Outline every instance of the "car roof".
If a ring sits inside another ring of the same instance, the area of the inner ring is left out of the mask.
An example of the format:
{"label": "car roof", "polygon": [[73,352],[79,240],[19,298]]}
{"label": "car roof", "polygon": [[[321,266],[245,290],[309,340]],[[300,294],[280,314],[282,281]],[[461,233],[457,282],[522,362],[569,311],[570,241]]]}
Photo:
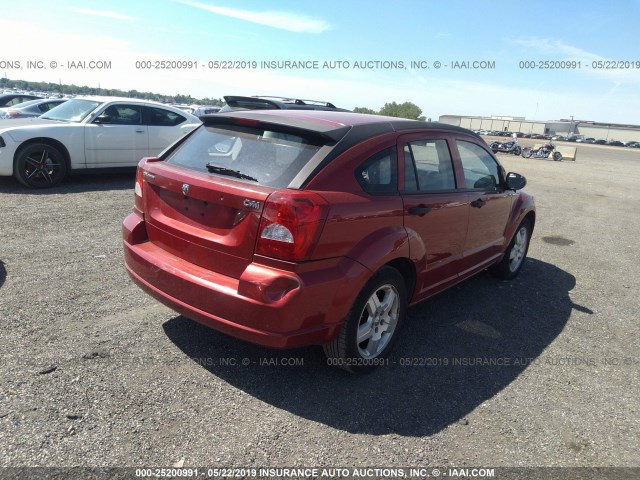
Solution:
{"label": "car roof", "polygon": [[162,103],[141,99],[125,97],[107,96],[77,96],[73,99],[82,100],[94,101],[105,102],[111,102],[115,101],[120,102],[134,102],[144,104],[154,105],[161,106],[171,106]]}
{"label": "car roof", "polygon": [[187,117],[188,121],[194,122],[199,121],[198,117],[188,112],[174,106],[152,101],[134,98],[109,96],[78,96],[71,100],[83,100],[101,102],[99,103],[118,102],[135,103],[141,105],[146,105],[152,107],[156,107],[163,108]]}
{"label": "car roof", "polygon": [[60,99],[42,98],[37,99],[33,99],[11,106],[15,109],[26,108],[32,106],[36,106],[45,103],[53,103],[51,102],[64,103],[69,99]]}

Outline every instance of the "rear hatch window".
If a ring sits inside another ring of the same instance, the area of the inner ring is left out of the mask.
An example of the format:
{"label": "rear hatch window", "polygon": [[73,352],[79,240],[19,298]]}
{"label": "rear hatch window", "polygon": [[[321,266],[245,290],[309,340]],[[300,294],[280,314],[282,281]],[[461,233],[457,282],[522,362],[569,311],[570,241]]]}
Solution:
{"label": "rear hatch window", "polygon": [[297,132],[276,131],[259,127],[239,125],[218,125],[201,127],[167,159],[167,163],[206,173],[229,177],[242,181],[274,188],[285,188],[324,144],[321,138]]}

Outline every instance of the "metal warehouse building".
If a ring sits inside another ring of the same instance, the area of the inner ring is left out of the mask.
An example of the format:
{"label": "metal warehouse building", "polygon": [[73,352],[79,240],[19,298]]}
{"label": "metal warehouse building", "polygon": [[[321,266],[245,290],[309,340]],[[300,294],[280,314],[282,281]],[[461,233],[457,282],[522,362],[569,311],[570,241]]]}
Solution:
{"label": "metal warehouse building", "polygon": [[477,116],[443,115],[438,118],[440,122],[474,130],[492,130],[529,133],[533,134],[568,135],[579,135],[589,138],[601,139],[609,141],[616,140],[627,142],[632,141],[640,141],[640,126],[632,125],[612,124],[578,120],[539,121],[527,120],[523,117],[499,116],[483,117]]}

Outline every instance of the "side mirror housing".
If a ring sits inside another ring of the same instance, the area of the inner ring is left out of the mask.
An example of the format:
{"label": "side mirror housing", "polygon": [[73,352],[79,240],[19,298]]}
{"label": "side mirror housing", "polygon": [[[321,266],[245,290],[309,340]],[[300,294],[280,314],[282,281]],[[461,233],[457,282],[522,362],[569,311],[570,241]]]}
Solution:
{"label": "side mirror housing", "polygon": [[473,188],[478,189],[482,189],[486,190],[495,189],[496,187],[496,183],[498,182],[495,182],[494,176],[490,175],[488,175],[478,179],[474,184]]}
{"label": "side mirror housing", "polygon": [[518,173],[513,172],[509,172],[506,176],[506,188],[510,190],[519,190],[523,189],[526,185],[526,178]]}
{"label": "side mirror housing", "polygon": [[102,114],[95,118],[94,123],[102,124],[107,123],[111,123],[112,118],[111,117],[111,116],[104,114]]}

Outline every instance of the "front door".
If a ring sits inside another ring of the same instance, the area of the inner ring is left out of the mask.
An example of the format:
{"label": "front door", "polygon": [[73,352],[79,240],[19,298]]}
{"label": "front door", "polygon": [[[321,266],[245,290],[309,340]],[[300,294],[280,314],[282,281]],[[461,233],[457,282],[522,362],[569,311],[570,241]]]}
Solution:
{"label": "front door", "polygon": [[136,166],[140,159],[147,156],[149,151],[148,128],[142,121],[142,106],[130,104],[112,104],[99,114],[109,116],[101,123],[95,119],[85,126],[85,157],[88,168],[117,167]]}
{"label": "front door", "polygon": [[514,198],[514,192],[505,190],[504,185],[504,174],[503,170],[486,148],[475,143],[459,139],[455,141],[459,158],[464,175],[464,180],[469,202],[469,216],[468,229],[464,246],[462,276],[478,270],[493,262],[502,252],[505,242],[505,228]]}

